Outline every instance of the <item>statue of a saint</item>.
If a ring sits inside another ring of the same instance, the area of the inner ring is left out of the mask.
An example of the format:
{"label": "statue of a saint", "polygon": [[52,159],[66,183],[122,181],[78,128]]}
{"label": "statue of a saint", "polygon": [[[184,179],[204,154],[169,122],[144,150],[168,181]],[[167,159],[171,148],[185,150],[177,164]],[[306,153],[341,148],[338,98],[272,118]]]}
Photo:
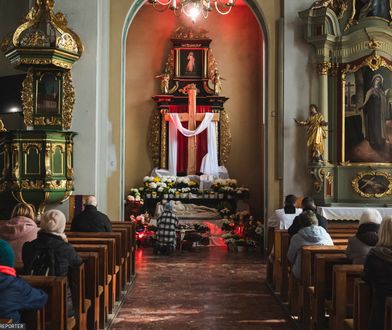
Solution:
{"label": "statue of a saint", "polygon": [[312,162],[320,162],[324,161],[323,157],[324,151],[324,140],[326,137],[326,131],[324,127],[328,126],[328,124],[324,119],[323,115],[319,113],[316,105],[311,104],[309,108],[310,116],[306,121],[299,121],[294,119],[297,124],[301,126],[307,126],[307,145],[309,149],[311,156]]}
{"label": "statue of a saint", "polygon": [[215,69],[212,78],[212,82],[214,85],[214,93],[215,95],[219,95],[221,91],[222,87],[222,83],[221,80],[226,80],[220,76],[218,69]]}
{"label": "statue of a saint", "polygon": [[170,75],[168,67],[168,63],[166,63],[164,73],[160,75],[158,75],[154,78],[161,78],[161,92],[164,94],[168,94],[169,90]]}

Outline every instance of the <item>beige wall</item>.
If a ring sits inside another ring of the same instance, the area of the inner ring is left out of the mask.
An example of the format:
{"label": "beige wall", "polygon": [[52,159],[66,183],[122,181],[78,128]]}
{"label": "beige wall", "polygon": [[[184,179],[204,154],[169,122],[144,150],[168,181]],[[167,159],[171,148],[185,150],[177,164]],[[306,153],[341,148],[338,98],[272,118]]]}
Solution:
{"label": "beige wall", "polygon": [[[254,66],[260,67],[261,56],[259,47],[260,43],[255,34],[257,24],[246,9],[238,7],[238,15],[232,13],[224,18],[218,16],[212,28],[208,20],[204,22],[213,40],[211,46],[219,64],[222,76],[228,80],[223,83],[223,94],[231,98],[226,105],[232,122],[233,146],[229,166],[231,177],[239,178],[239,182],[250,186],[254,197],[253,205],[259,212],[261,205],[261,186],[260,182],[263,169],[261,158],[262,150],[261,144],[262,122],[260,108],[263,86],[261,86],[260,70],[254,70]],[[142,176],[148,173],[152,167],[148,157],[146,143],[148,114],[152,111],[153,107],[150,97],[159,91],[158,81],[154,81],[153,76],[162,70],[164,51],[170,46],[157,36],[168,36],[164,34],[176,26],[175,21],[170,21],[168,28],[166,20],[165,27],[154,31],[152,22],[148,25],[138,22],[145,15],[159,15],[142,9],[136,16],[130,28],[129,41],[135,38],[127,55],[138,65],[128,65],[127,70],[130,74],[127,87],[138,86],[127,98],[127,127],[128,135],[126,139],[127,157],[133,153],[133,162],[128,158],[125,189],[138,183]],[[267,70],[268,78],[267,113],[265,114],[269,127],[267,142],[268,148],[267,174],[269,182],[267,189],[268,201],[267,207],[270,211],[277,206],[280,199],[280,182],[276,180],[276,123],[270,113],[276,110],[276,78],[277,74],[276,61],[276,22],[280,14],[280,10],[278,1],[259,0],[256,4],[265,19],[269,47],[266,51],[269,59]],[[121,37],[125,18],[132,2],[128,0],[111,1],[110,22],[110,87],[109,96],[110,110],[109,119],[113,126],[113,140],[119,155],[120,149],[121,70]],[[108,202],[108,213],[114,217],[119,214],[117,201],[125,196],[118,196],[118,185],[120,173],[119,168],[107,179],[114,184],[109,185]],[[157,39],[153,52],[143,53],[142,48],[147,47],[151,36]],[[232,25],[222,23],[223,19],[232,20]],[[242,22],[240,13],[248,17]],[[232,65],[231,60],[242,66]],[[140,69],[139,64],[144,66],[144,70]]]}
{"label": "beige wall", "polygon": [[[236,7],[229,16],[224,17],[213,12],[207,20],[200,19],[194,27],[206,29],[212,41],[211,46],[221,74],[225,78],[221,95],[230,97],[225,105],[231,122],[232,146],[228,168],[230,177],[237,179],[239,183],[248,186],[251,191],[251,205],[255,214],[261,215],[261,174],[262,164],[260,148],[262,141],[262,128],[260,88],[261,82],[262,36],[255,17],[247,6]],[[171,45],[170,38],[177,26],[189,23],[183,16],[175,17],[172,12],[159,13],[152,6],[146,5],[141,8],[131,25],[127,39],[126,58],[126,133],[125,188],[139,186],[144,176],[149,174],[153,167],[147,151],[147,133],[150,116],[155,104],[151,99],[152,95],[159,93],[160,80],[153,77],[162,71]]]}

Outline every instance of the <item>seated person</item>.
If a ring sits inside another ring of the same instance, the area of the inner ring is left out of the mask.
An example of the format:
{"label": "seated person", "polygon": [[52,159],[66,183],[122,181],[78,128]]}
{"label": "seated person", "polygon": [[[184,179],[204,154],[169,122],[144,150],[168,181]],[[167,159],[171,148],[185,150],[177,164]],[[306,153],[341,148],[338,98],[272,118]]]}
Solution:
{"label": "seated person", "polygon": [[31,241],[37,238],[37,234],[39,229],[35,221],[35,213],[31,205],[23,203],[18,203],[14,208],[11,215],[11,219],[6,222],[0,226],[0,239],[6,240],[12,247],[14,251],[15,255],[15,263],[22,263],[22,258],[21,253],[23,244],[26,242]]}
{"label": "seated person", "polygon": [[379,233],[379,239],[377,245],[371,249],[365,261],[362,277],[372,288],[372,300],[369,321],[369,325],[368,329],[377,330],[384,330],[384,322],[385,300],[387,296],[392,296],[392,216],[387,216],[381,223]]}
{"label": "seated person", "polygon": [[[312,197],[306,197],[302,200],[301,207],[302,205],[302,210],[305,211],[309,210],[314,212],[318,221],[318,226],[320,226],[327,230],[327,219],[321,215],[317,213],[317,208]],[[291,237],[294,235],[302,228],[300,222],[298,215],[294,220],[292,224],[288,229],[288,233]]]}
{"label": "seated person", "polygon": [[375,209],[370,209],[366,209],[361,216],[358,229],[356,235],[349,238],[347,247],[346,252],[347,257],[352,260],[353,264],[363,264],[370,249],[376,245],[378,241],[378,233],[380,225],[382,218],[380,213]]}
{"label": "seated person", "polygon": [[97,201],[95,196],[88,196],[86,200],[84,210],[76,216],[74,218],[71,225],[71,231],[76,232],[112,232],[112,227],[111,223],[109,219],[105,214],[98,211],[97,208]]}
{"label": "seated person", "polygon": [[174,252],[175,247],[176,243],[176,228],[178,225],[178,219],[174,213],[173,210],[172,202],[169,202],[164,205],[164,210],[162,214],[158,217],[157,222],[157,227],[156,238],[157,236],[156,248],[154,251],[160,250],[161,252],[166,253]]}
{"label": "seated person", "polygon": [[268,227],[271,227],[279,229],[288,229],[291,225],[295,217],[299,215],[302,211],[302,209],[296,208],[295,205],[297,199],[295,195],[287,195],[285,199],[283,209],[279,209],[275,210],[272,216],[268,220]]}
{"label": "seated person", "polygon": [[[83,261],[73,247],[68,242],[64,231],[66,223],[65,215],[60,210],[49,210],[43,214],[40,225],[41,229],[38,233],[37,239],[30,242],[25,243],[22,249],[22,257],[24,265],[24,273],[30,275],[69,276],[71,268],[79,266]],[[74,314],[70,287],[68,287],[67,296],[68,316],[73,316]],[[44,274],[37,273],[37,262],[40,258],[44,260],[48,260],[48,265],[38,265],[40,269],[45,266],[50,270]]]}
{"label": "seated person", "polygon": [[46,293],[39,289],[32,288],[26,281],[16,276],[16,272],[14,268],[14,253],[12,248],[5,240],[0,240],[0,318],[11,319],[13,323],[19,323],[21,315],[19,314],[24,310],[35,310],[42,309],[46,303],[48,298]]}
{"label": "seated person", "polygon": [[300,278],[301,270],[301,249],[303,246],[318,245],[323,245],[334,246],[333,242],[330,236],[327,232],[323,227],[317,225],[318,223],[316,216],[314,212],[310,210],[306,210],[298,216],[300,223],[301,228],[291,239],[288,251],[287,257],[291,264],[293,265],[292,270],[294,276],[298,279]]}

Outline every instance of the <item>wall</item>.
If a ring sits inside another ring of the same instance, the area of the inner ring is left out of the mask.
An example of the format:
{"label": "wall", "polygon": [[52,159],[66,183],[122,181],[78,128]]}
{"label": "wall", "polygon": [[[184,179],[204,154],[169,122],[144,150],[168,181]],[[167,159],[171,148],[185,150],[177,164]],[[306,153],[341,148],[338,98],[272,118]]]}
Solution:
{"label": "wall", "polygon": [[313,103],[318,104],[318,76],[313,60],[314,52],[311,45],[307,44],[304,38],[304,24],[298,16],[298,12],[304,10],[310,6],[313,2],[308,0],[285,0],[284,9],[284,103],[283,126],[284,124],[283,152],[282,156],[283,162],[283,195],[294,194],[301,196],[307,195],[311,193],[312,183],[310,175],[307,167],[308,161],[305,155],[306,148],[306,128],[296,126],[293,119],[296,118],[300,120],[306,119],[309,114],[308,112],[309,104]]}
{"label": "wall", "polygon": [[[230,176],[237,179],[240,184],[248,186],[251,191],[251,204],[253,213],[259,217],[262,213],[261,185],[262,181],[262,127],[262,100],[259,93],[261,86],[262,39],[261,32],[254,15],[247,6],[236,6],[230,14],[224,17],[213,11],[207,19],[200,18],[194,25],[195,29],[201,28],[209,31],[208,36],[212,39],[211,48],[216,59],[220,73],[225,78],[221,95],[230,98],[225,104],[231,123],[232,149],[227,166]],[[144,5],[137,14],[130,28],[127,39],[126,59],[126,129],[125,148],[126,152],[125,165],[125,194],[129,188],[141,185],[143,176],[149,175],[153,167],[147,150],[147,135],[149,120],[155,104],[150,97],[160,93],[160,80],[153,77],[162,72],[171,45],[170,38],[177,27],[181,25],[192,25],[185,16],[175,17],[171,11],[159,13],[150,5]]]}

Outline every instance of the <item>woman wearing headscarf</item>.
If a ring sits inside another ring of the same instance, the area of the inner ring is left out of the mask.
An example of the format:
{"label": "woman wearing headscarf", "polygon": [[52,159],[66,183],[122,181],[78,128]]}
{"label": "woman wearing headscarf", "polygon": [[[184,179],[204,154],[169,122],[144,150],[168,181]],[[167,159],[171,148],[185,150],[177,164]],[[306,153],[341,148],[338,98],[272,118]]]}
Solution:
{"label": "woman wearing headscarf", "polygon": [[351,259],[354,264],[363,264],[370,249],[376,245],[378,241],[378,233],[380,225],[382,218],[380,213],[375,209],[366,209],[361,216],[358,229],[356,235],[348,239],[348,243],[346,251],[346,254],[349,259]]}
{"label": "woman wearing headscarf", "polygon": [[[38,233],[37,239],[31,242],[25,243],[22,249],[22,257],[24,265],[24,272],[30,274],[34,267],[34,262],[37,256],[44,251],[53,252],[53,256],[55,261],[54,265],[54,274],[50,273],[47,275],[58,276],[68,276],[72,268],[78,266],[82,263],[82,260],[73,247],[68,242],[65,234],[64,233],[66,222],[65,214],[58,210],[49,210],[43,214],[40,225],[41,230]],[[67,297],[68,309],[68,316],[73,316],[74,312],[72,303],[70,287],[68,287]]]}

